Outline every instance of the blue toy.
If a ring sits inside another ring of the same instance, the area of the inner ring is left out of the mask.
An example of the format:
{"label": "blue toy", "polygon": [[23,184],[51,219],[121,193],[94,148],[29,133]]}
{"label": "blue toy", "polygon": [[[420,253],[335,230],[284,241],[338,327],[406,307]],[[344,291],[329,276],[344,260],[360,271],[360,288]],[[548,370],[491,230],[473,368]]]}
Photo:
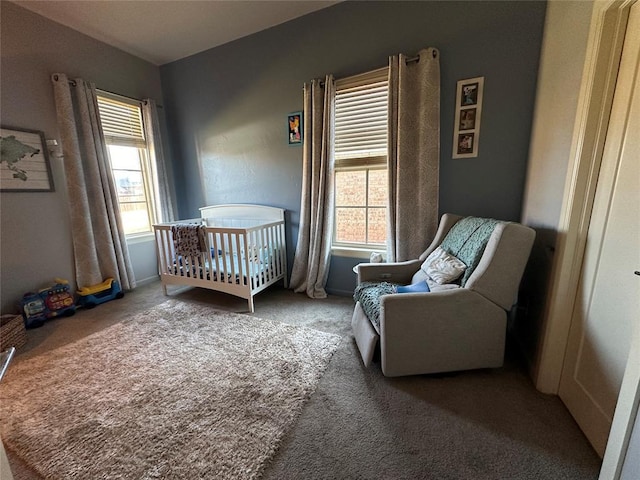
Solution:
{"label": "blue toy", "polygon": [[77,290],[78,297],[77,305],[89,309],[94,307],[102,303],[115,299],[119,299],[124,297],[124,293],[122,290],[118,281],[112,278],[108,278],[103,282],[94,286],[86,287]]}
{"label": "blue toy", "polygon": [[70,292],[70,288],[66,280],[59,279],[55,279],[56,285],[39,290],[37,293],[31,292],[25,294],[21,302],[21,308],[26,328],[33,328],[40,327],[47,320],[61,315],[70,316],[74,314],[76,309],[74,302],[73,296]]}

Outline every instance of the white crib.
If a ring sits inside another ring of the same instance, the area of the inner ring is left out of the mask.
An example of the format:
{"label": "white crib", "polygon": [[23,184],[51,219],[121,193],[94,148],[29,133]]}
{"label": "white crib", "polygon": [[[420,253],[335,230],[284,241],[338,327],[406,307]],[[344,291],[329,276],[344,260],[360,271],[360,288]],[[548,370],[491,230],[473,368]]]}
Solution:
{"label": "white crib", "polygon": [[[246,299],[248,303],[250,312],[254,312],[253,296],[281,279],[287,287],[287,265],[284,214],[284,209],[257,205],[233,204],[201,207],[201,218],[154,225],[160,278],[164,294],[168,294],[167,285],[183,285],[200,287],[227,293]],[[172,232],[173,225],[199,224],[204,226],[206,248],[197,255],[178,255]]]}

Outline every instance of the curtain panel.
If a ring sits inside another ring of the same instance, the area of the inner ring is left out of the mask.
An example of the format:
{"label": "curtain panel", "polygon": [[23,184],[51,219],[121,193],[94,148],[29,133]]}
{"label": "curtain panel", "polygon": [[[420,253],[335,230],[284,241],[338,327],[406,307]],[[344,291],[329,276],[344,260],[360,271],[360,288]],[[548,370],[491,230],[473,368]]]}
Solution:
{"label": "curtain panel", "polygon": [[159,209],[158,216],[159,223],[175,221],[175,198],[167,171],[167,166],[164,153],[156,103],[153,99],[144,99],[142,102],[142,109],[145,134],[147,135],[149,150],[152,159],[151,164],[155,168],[154,177],[157,194],[155,202]]}
{"label": "curtain panel", "polygon": [[329,270],[333,221],[333,116],[335,97],[335,82],[332,75],[328,75],[323,83],[319,80],[314,80],[309,84],[304,84],[303,159],[303,178],[299,232],[291,278],[290,287],[296,292],[305,292],[311,298],[327,298],[325,287]]}
{"label": "curtain panel", "polygon": [[136,286],[121,221],[113,177],[108,160],[108,155],[102,132],[98,110],[95,86],[80,79],[69,81],[66,74],[52,74],[58,125],[65,162],[65,171],[69,202],[77,286],[80,288],[98,284],[111,277],[119,281],[123,289],[130,290]]}
{"label": "curtain panel", "polygon": [[440,143],[440,82],[439,51],[433,47],[419,51],[418,57],[410,58],[402,54],[390,57],[389,64],[388,167],[389,189],[387,251],[387,262],[402,261],[417,258],[424,251],[434,237],[438,226],[439,171]]}

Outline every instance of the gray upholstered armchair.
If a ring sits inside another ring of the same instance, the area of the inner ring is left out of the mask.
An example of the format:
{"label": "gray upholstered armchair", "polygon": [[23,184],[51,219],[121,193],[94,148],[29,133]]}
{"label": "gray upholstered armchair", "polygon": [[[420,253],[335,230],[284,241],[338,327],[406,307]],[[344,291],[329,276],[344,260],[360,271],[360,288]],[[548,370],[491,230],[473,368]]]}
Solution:
{"label": "gray upholstered armchair", "polygon": [[[352,323],[355,339],[365,365],[369,365],[379,343],[382,372],[387,376],[396,376],[499,367],[503,364],[508,312],[516,302],[519,284],[527,262],[535,235],[532,229],[519,224],[445,214],[441,219],[437,233],[432,243],[418,259],[404,262],[359,264],[358,269],[358,284],[356,296],[375,283],[377,287],[386,286],[388,290],[378,289],[374,302],[361,296],[355,306]],[[468,262],[467,271],[455,282],[436,283],[425,270],[428,259],[433,257],[437,248],[445,245],[461,252],[468,247],[471,236],[476,236],[480,230],[473,220],[492,221],[481,245],[475,247],[476,259]],[[430,292],[404,293],[393,293],[396,285],[418,284],[424,281],[430,286]],[[375,304],[375,312],[364,312],[372,308],[362,308],[371,303]]]}

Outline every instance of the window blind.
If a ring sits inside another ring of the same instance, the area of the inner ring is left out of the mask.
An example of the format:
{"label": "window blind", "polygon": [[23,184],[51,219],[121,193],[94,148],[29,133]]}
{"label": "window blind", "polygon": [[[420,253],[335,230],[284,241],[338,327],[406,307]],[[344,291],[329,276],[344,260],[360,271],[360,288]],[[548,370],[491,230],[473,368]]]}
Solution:
{"label": "window blind", "polygon": [[387,152],[388,84],[388,67],[336,81],[335,118],[335,159],[338,164],[348,164],[344,160],[355,159],[368,159],[374,163],[384,162]]}
{"label": "window blind", "polygon": [[101,122],[105,139],[107,143],[137,147],[142,148],[146,147],[140,105],[134,102],[126,103],[120,100],[102,95],[98,95],[97,98]]}

